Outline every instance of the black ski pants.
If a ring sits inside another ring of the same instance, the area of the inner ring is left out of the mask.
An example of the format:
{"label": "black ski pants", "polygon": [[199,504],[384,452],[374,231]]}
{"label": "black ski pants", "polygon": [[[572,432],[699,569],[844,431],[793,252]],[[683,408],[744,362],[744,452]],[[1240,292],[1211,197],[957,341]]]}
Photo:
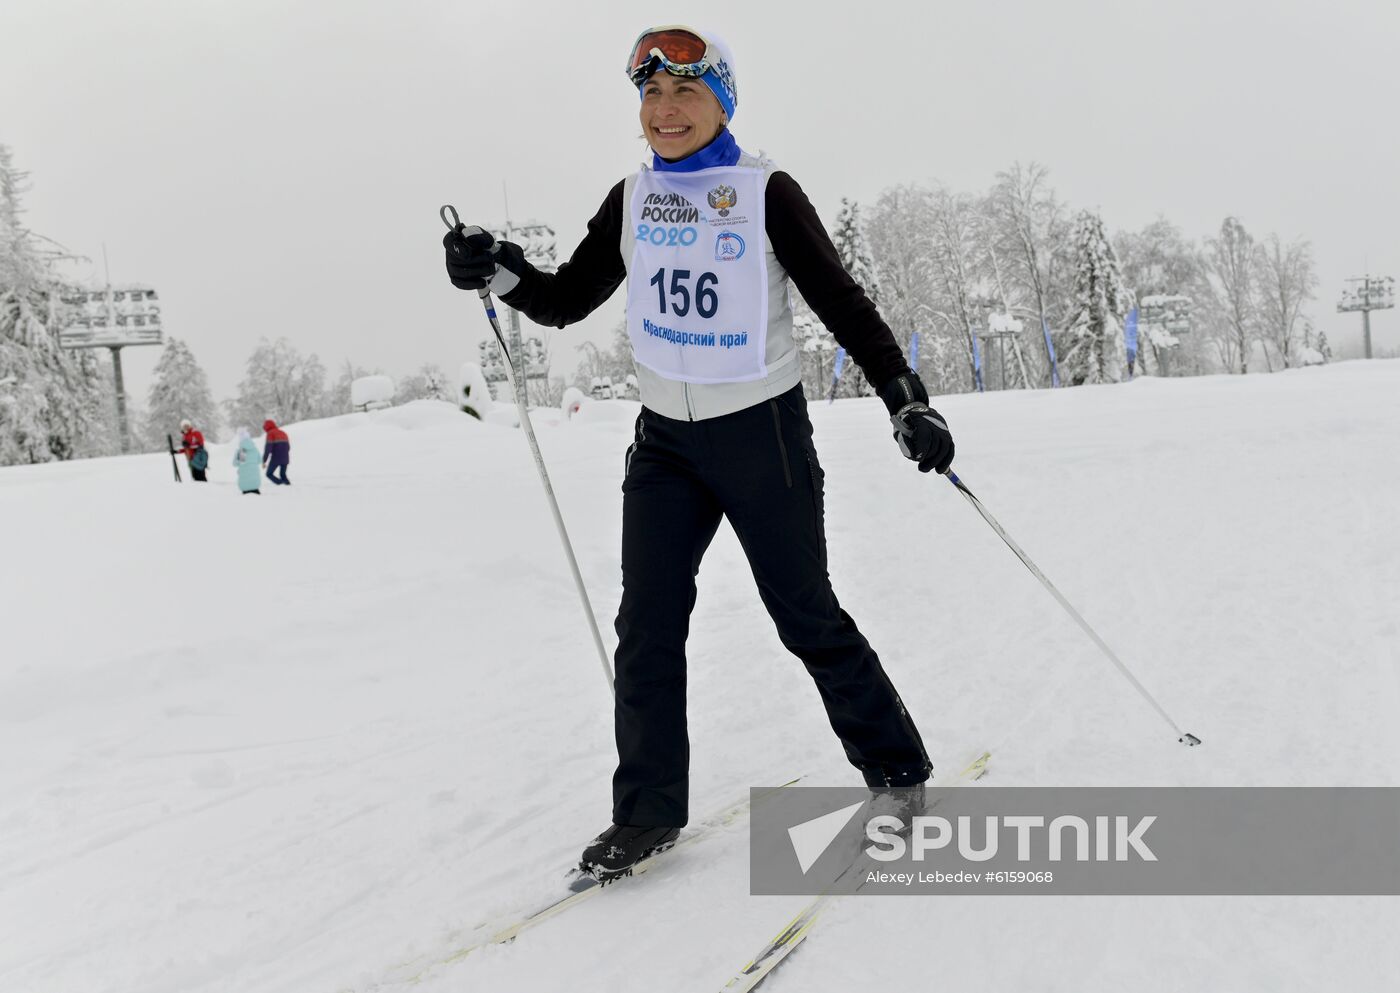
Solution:
{"label": "black ski pants", "polygon": [[909,785],[927,780],[930,767],[920,736],[875,653],[838,602],[829,581],[823,523],[822,472],[813,443],[813,432],[800,386],[779,397],[729,415],[694,422],[671,419],[644,408],[638,420],[623,482],[622,598],[617,620],[615,729],[619,760],[613,783],[614,823],[681,826],[687,822],[689,749],[686,718],[686,642],[700,562],[723,517],[728,519],[740,542],[781,642],[803,662],[817,686],[833,729],[868,785]]}

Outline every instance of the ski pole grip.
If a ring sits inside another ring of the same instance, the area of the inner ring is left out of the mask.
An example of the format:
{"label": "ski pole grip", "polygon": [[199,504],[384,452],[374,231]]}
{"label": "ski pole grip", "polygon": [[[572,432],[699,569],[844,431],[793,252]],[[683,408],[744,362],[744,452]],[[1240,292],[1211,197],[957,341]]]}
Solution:
{"label": "ski pole grip", "polygon": [[[458,213],[453,205],[445,204],[440,208],[439,217],[450,231],[455,231],[462,227]],[[496,318],[491,301],[491,292],[488,286],[483,286],[479,291],[479,296],[485,305],[489,316],[493,322]],[[499,250],[498,246],[493,246],[493,254]]]}

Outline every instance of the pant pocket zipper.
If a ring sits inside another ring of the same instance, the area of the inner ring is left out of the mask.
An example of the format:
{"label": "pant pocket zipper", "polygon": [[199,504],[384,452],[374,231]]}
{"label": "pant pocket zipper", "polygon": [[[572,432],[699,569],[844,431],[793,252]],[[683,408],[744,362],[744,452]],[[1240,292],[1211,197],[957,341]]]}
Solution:
{"label": "pant pocket zipper", "polygon": [[773,417],[775,432],[782,464],[784,479],[787,488],[791,489],[793,485],[791,470],[788,459],[787,449],[782,436],[780,414],[778,409],[777,400],[770,400],[770,408]]}

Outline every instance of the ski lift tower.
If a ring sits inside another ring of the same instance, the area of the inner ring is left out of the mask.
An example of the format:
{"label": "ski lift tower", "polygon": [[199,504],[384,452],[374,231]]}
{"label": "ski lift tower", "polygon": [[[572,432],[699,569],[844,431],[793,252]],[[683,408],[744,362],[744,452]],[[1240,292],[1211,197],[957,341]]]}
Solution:
{"label": "ski lift tower", "polygon": [[[528,406],[529,395],[528,390],[529,380],[547,380],[548,360],[543,342],[536,336],[523,342],[519,312],[508,306],[508,341],[517,383]],[[556,237],[554,229],[546,224],[531,222],[518,225],[507,220],[504,226],[492,232],[497,240],[510,241],[521,246],[526,260],[538,270],[548,273],[556,271]],[[504,368],[482,362],[489,383],[495,380],[495,375],[504,380]]]}
{"label": "ski lift tower", "polygon": [[994,343],[998,358],[998,389],[1003,390],[1007,389],[1006,359],[1006,343],[1009,338],[1012,342],[1013,350],[1018,353],[1019,336],[1024,326],[1022,321],[1009,312],[1004,312],[997,302],[987,297],[974,296],[970,301],[971,308],[976,311],[981,319],[981,326],[973,329],[976,337],[982,341],[984,355],[990,354]]}
{"label": "ski lift tower", "polygon": [[1168,364],[1170,351],[1179,344],[1179,335],[1190,333],[1192,300],[1184,295],[1148,295],[1140,300],[1139,325],[1146,330],[1148,339],[1161,363],[1161,375],[1170,375]]}
{"label": "ski lift tower", "polygon": [[1337,307],[1338,313],[1359,311],[1363,314],[1364,358],[1372,359],[1372,350],[1369,314],[1373,310],[1394,308],[1394,277],[1372,277],[1368,275],[1347,280]]}
{"label": "ski lift tower", "polygon": [[110,283],[102,290],[70,290],[61,296],[70,309],[68,323],[59,329],[59,347],[72,349],[107,348],[111,352],[121,450],[123,454],[130,452],[130,443],[121,353],[123,347],[161,345],[163,336],[158,296],[154,289],[145,285],[127,284],[114,287]]}

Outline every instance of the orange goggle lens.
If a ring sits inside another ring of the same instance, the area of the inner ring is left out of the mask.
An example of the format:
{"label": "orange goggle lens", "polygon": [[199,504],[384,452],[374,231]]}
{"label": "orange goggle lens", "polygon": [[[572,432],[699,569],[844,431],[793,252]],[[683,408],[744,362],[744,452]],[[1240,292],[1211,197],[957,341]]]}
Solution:
{"label": "orange goggle lens", "polygon": [[704,59],[708,46],[702,38],[690,31],[674,28],[645,33],[638,41],[629,60],[629,71],[633,73],[651,60],[653,50],[658,50],[666,61],[682,66],[696,64]]}

